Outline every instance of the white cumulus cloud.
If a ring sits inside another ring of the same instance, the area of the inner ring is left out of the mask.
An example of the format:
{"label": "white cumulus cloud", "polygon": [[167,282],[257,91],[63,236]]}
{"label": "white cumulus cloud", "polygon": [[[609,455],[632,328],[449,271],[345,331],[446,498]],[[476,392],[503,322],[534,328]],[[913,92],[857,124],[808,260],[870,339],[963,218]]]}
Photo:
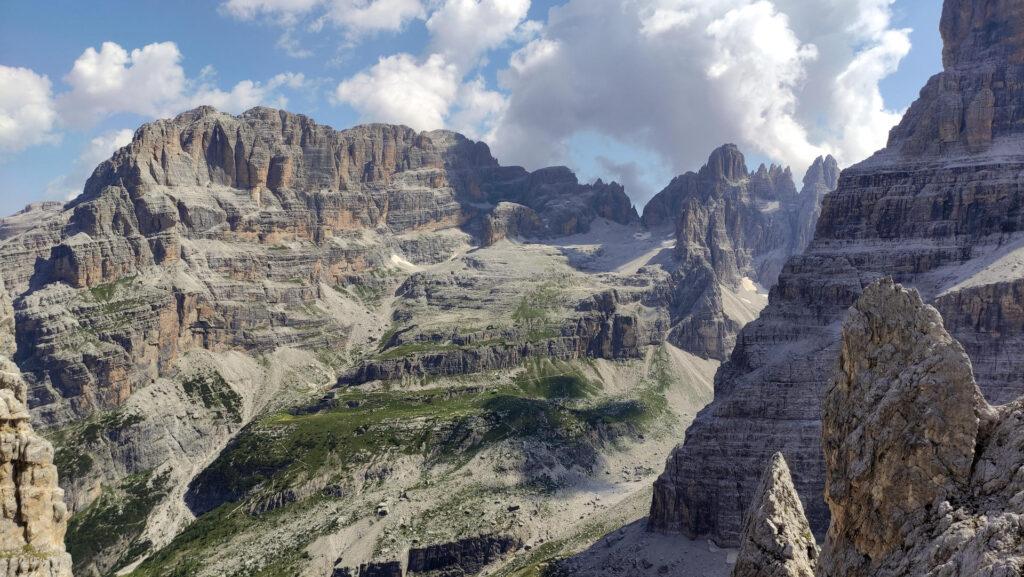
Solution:
{"label": "white cumulus cloud", "polygon": [[171,116],[186,109],[205,104],[234,114],[260,104],[278,106],[287,105],[287,98],[278,90],[302,88],[305,79],[302,74],[282,73],[267,81],[243,80],[226,90],[215,85],[215,75],[210,67],[205,68],[198,78],[189,79],[181,64],[182,54],[174,42],[153,43],[130,51],[113,42],[104,42],[99,50],[89,46],[78,58],[64,79],[70,89],[57,98],[61,119],[72,126],[86,128],[116,114],[129,113],[151,118]]}
{"label": "white cumulus cloud", "polygon": [[129,51],[114,42],[104,42],[98,51],[92,47],[87,48],[75,62],[65,81],[71,88],[70,92],[63,94],[59,100],[62,117],[71,124],[88,125],[116,113],[127,112],[151,117],[161,115],[180,100],[186,85],[186,76],[180,64],[182,56],[174,42],[155,43]]}
{"label": "white cumulus cloud", "polygon": [[432,55],[422,62],[410,54],[398,54],[380,59],[376,65],[340,83],[336,90],[336,100],[349,104],[359,112],[365,120],[404,124],[419,130],[439,129],[445,126],[445,119],[459,92],[461,79],[455,66],[449,63],[440,55]]}
{"label": "white cumulus cloud", "polygon": [[[474,64],[481,55],[503,44],[516,34],[518,28],[524,23],[531,4],[530,0],[446,0],[442,6],[432,13],[425,24],[431,35],[433,49],[464,68]],[[526,29],[535,28],[535,24],[528,24]]]}
{"label": "white cumulus cloud", "polygon": [[55,132],[58,117],[51,91],[51,83],[46,76],[39,75],[28,69],[11,67],[0,65],[0,151],[13,152],[44,143],[53,142],[57,139]]}
{"label": "white cumulus cloud", "polygon": [[99,164],[111,157],[114,152],[130,143],[134,133],[130,128],[105,132],[91,139],[88,144],[84,147],[75,161],[70,173],[59,177],[50,182],[47,187],[46,196],[51,199],[67,201],[73,199],[81,193],[85,183]]}
{"label": "white cumulus cloud", "polygon": [[499,79],[508,104],[493,134],[493,147],[500,159],[533,167],[566,161],[572,136],[592,131],[649,151],[677,172],[698,167],[715,145],[734,141],[749,152],[793,165],[798,174],[817,155],[829,151],[846,164],[860,160],[884,144],[888,130],[901,113],[887,108],[877,84],[894,71],[909,48],[909,31],[891,28],[892,0],[823,0],[814,4],[801,0],[571,0],[550,10],[546,24],[538,37],[515,51]]}

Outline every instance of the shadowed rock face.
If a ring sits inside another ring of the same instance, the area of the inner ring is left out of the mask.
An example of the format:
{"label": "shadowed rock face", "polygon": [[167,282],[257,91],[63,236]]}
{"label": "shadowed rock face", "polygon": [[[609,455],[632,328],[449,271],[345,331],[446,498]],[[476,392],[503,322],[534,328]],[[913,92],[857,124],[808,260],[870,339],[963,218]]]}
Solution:
{"label": "shadowed rock face", "polygon": [[826,497],[833,515],[818,574],[823,577],[948,575],[952,577],[1014,575],[1024,562],[1022,479],[1020,474],[1024,444],[1022,400],[995,409],[985,401],[972,376],[970,360],[958,342],[947,333],[937,310],[923,303],[918,293],[886,280],[867,287],[843,326],[839,371],[825,398],[823,410],[823,446],[827,470]]}
{"label": "shadowed rock face", "polygon": [[789,169],[773,165],[750,172],[739,149],[730,143],[714,151],[705,166],[697,173],[688,173],[676,178],[645,207],[642,220],[648,227],[674,226],[676,239],[675,257],[677,266],[671,297],[672,327],[669,342],[706,357],[725,360],[734,346],[736,335],[743,324],[726,314],[723,292],[740,287],[745,277],[767,287],[774,285],[785,260],[803,250],[810,240],[824,194],[835,188],[839,173],[836,161],[831,157],[817,159],[805,176],[803,192],[798,193]]}
{"label": "shadowed rock face", "polygon": [[839,327],[846,310],[874,280],[887,276],[916,289],[948,319],[950,333],[965,345],[982,391],[991,402],[1006,402],[1024,393],[1024,357],[1011,351],[1024,347],[1021,324],[1024,319],[1024,121],[1024,65],[1016,56],[1024,47],[1020,31],[1023,1],[947,1],[942,22],[947,43],[946,70],[932,78],[899,126],[892,130],[888,147],[861,164],[843,171],[837,190],[825,197],[815,237],[805,252],[787,262],[760,318],[745,327],[731,356],[716,376],[715,402],[701,412],[655,486],[650,525],[654,529],[712,536],[722,544],[736,544],[743,512],[753,495],[763,462],[775,451],[784,450],[813,529],[822,536],[830,516],[820,493],[826,473],[818,442],[821,434],[821,400],[839,352]]}
{"label": "shadowed rock face", "polygon": [[732,577],[813,577],[819,551],[803,511],[802,504],[794,486],[784,456],[777,452],[771,459],[762,478],[750,510],[748,511],[741,540],[741,547],[732,573]]}

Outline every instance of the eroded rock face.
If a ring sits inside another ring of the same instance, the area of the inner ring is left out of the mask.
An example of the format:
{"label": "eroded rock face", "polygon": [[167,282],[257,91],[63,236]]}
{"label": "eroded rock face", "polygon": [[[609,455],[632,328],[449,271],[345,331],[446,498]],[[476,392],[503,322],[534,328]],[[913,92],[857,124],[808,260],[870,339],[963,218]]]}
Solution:
{"label": "eroded rock face", "polygon": [[792,482],[788,466],[783,455],[777,452],[771,459],[762,478],[752,506],[747,515],[741,541],[741,547],[732,573],[733,577],[813,577],[818,555],[818,548],[804,513],[800,499]]}
{"label": "eroded rock face", "polygon": [[737,337],[737,346],[716,377],[715,401],[701,412],[656,485],[651,514],[651,528],[715,537],[722,544],[736,544],[741,528],[742,511],[753,496],[762,462],[773,453],[784,448],[813,529],[821,536],[828,524],[829,512],[819,494],[826,472],[819,448],[821,400],[839,353],[839,327],[845,312],[872,281],[888,276],[918,290],[926,302],[934,303],[950,321],[950,331],[966,348],[982,391],[991,402],[1006,402],[1024,393],[1024,357],[1010,351],[1019,349],[1022,304],[1020,288],[1024,257],[1024,125],[1019,121],[1024,107],[1024,65],[1013,57],[1024,44],[1018,33],[1024,1],[947,1],[943,19],[943,32],[949,42],[945,71],[931,79],[900,125],[892,131],[888,147],[861,164],[842,171],[838,189],[825,198],[814,240],[803,254],[788,260],[770,297],[769,306]]}
{"label": "eroded rock face", "polygon": [[835,188],[839,170],[833,157],[817,159],[805,177],[803,192],[798,194],[789,169],[774,165],[749,172],[741,151],[734,145],[725,145],[712,153],[706,165],[697,173],[688,173],[676,178],[644,208],[643,222],[650,227],[674,226],[676,238],[675,257],[678,263],[672,290],[673,327],[669,339],[674,344],[708,358],[725,359],[734,346],[736,334],[745,322],[728,313],[725,292],[736,290],[748,279],[768,288],[774,284],[786,259],[802,250],[810,240],[824,194]]}
{"label": "eroded rock face", "polygon": [[938,310],[924,304],[917,293],[885,279],[867,288],[852,310],[843,327],[839,371],[826,396],[823,409],[823,446],[827,470],[826,498],[833,515],[818,575],[825,577],[948,575],[952,577],[1014,575],[1024,566],[1024,539],[1021,532],[1024,509],[1024,478],[1020,475],[1024,445],[1022,401],[996,409],[987,404],[973,378],[970,361],[962,346],[944,329]]}
{"label": "eroded rock face", "polygon": [[491,242],[508,235],[547,237],[585,232],[598,217],[629,225],[639,220],[621,186],[614,184],[581,185],[569,169],[555,168],[533,172],[498,165],[486,146],[450,132],[418,133],[402,126],[370,125],[339,131],[285,111],[257,108],[236,117],[204,107],[140,127],[131,143],[95,170],[82,195],[62,210],[49,206],[33,207],[0,223],[0,256],[19,318],[17,360],[29,376],[31,403],[44,423],[59,424],[118,407],[138,388],[162,376],[188,350],[267,352],[281,346],[343,350],[351,333],[351,318],[319,311],[332,289],[366,294],[394,289],[380,273],[393,267],[395,254],[408,262],[434,263],[449,259],[459,243],[447,242],[460,229]]}
{"label": "eroded rock face", "polygon": [[63,500],[64,492],[58,487],[57,470],[53,463],[54,452],[51,444],[33,431],[27,406],[26,388],[19,369],[7,357],[8,330],[12,327],[11,309],[0,299],[0,328],[6,336],[0,341],[6,344],[0,354],[0,498],[3,504],[0,519],[0,575],[7,577],[71,577],[71,557],[65,551],[64,541],[68,514]]}

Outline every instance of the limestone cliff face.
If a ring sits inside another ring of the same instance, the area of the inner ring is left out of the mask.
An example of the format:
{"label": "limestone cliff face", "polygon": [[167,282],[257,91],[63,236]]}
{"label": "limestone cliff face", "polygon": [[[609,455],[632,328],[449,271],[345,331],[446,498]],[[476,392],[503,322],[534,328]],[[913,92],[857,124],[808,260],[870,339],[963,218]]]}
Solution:
{"label": "limestone cliff face", "polygon": [[4,345],[0,353],[0,497],[2,501],[0,519],[0,575],[7,577],[71,577],[71,558],[65,551],[64,538],[67,527],[67,510],[63,500],[64,492],[57,484],[57,470],[53,463],[54,453],[52,445],[33,431],[27,406],[26,388],[19,369],[7,357],[10,331],[13,327],[13,316],[8,302],[0,295],[0,344]]}
{"label": "limestone cliff face", "polygon": [[668,339],[678,346],[709,358],[726,359],[734,346],[736,334],[746,321],[728,313],[725,294],[740,287],[745,277],[767,288],[774,284],[785,260],[803,250],[810,238],[824,194],[835,188],[839,168],[832,157],[817,159],[806,175],[802,193],[797,192],[790,170],[774,165],[749,172],[742,154],[735,145],[725,145],[712,153],[706,165],[697,173],[688,173],[676,178],[644,208],[643,223],[649,227],[675,226],[677,264],[672,291],[673,329]]}
{"label": "limestone cliff face", "polygon": [[784,457],[781,453],[776,453],[771,459],[762,478],[751,508],[747,513],[741,541],[741,547],[732,573],[732,577],[813,577],[819,553],[818,548],[810,529]]}
{"label": "limestone cliff face", "polygon": [[889,146],[861,164],[842,171],[838,189],[825,197],[814,240],[803,254],[788,260],[761,316],[742,331],[730,358],[717,373],[715,401],[701,412],[656,485],[650,520],[652,528],[712,536],[722,543],[736,543],[744,507],[752,498],[764,459],[784,448],[813,528],[820,536],[827,526],[829,514],[820,494],[825,468],[817,442],[821,432],[820,403],[837,356],[840,320],[868,284],[886,275],[916,289],[949,318],[951,334],[964,343],[983,394],[992,402],[1005,402],[1024,393],[1024,358],[1018,354],[1021,336],[1024,228],[1024,83],[1024,65],[1017,56],[1024,47],[1024,38],[1019,34],[1024,8],[1023,1],[947,1],[941,25],[947,42],[946,71],[931,79],[900,125],[892,131]]}
{"label": "limestone cliff face", "polygon": [[1024,540],[1021,536],[1024,480],[1019,473],[1024,463],[1021,400],[997,409],[987,404],[973,378],[970,360],[961,345],[945,331],[939,311],[923,303],[919,294],[886,280],[867,287],[843,326],[839,370],[825,397],[823,409],[823,444],[827,474],[825,494],[833,516],[818,573],[820,577],[901,576],[946,575],[953,577],[1013,575],[1024,563]]}
{"label": "limestone cliff face", "polygon": [[31,404],[44,422],[58,424],[117,407],[141,386],[167,374],[174,362],[190,349],[264,351],[283,346],[311,349],[344,349],[352,329],[352,319],[319,310],[332,291],[355,287],[363,294],[390,290],[380,272],[393,268],[393,255],[409,262],[439,262],[454,254],[453,234],[471,233],[490,243],[508,235],[547,237],[585,232],[597,217],[629,225],[639,220],[621,186],[601,182],[583,186],[567,168],[553,168],[530,173],[518,167],[501,167],[485,145],[446,131],[419,133],[403,126],[371,125],[340,131],[287,112],[258,107],[236,117],[204,107],[141,127],[130,144],[97,168],[80,197],[63,208],[37,207],[5,220],[0,229],[0,258],[19,317],[17,360],[30,379]]}

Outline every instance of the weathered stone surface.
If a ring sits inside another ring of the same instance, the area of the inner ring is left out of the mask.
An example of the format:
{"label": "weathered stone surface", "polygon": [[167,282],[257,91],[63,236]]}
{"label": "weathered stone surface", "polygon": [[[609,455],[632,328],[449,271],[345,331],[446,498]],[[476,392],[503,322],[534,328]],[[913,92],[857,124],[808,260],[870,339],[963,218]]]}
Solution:
{"label": "weathered stone surface", "polygon": [[427,573],[439,577],[471,576],[479,573],[488,565],[523,546],[522,540],[516,537],[500,535],[483,535],[476,537],[466,538],[453,543],[447,543],[420,548],[414,548],[409,551],[407,568],[408,574]]}
{"label": "weathered stone surface", "polygon": [[[965,344],[983,394],[992,402],[1005,402],[1024,393],[1024,356],[1011,352],[1019,339],[1024,228],[1024,125],[1020,121],[1024,103],[1024,65],[1011,58],[994,58],[992,53],[1015,54],[1024,43],[1018,33],[1023,2],[948,1],[942,26],[948,39],[957,14],[970,15],[970,25],[956,38],[969,38],[952,49],[958,56],[946,58],[946,71],[932,78],[899,126],[892,131],[888,147],[863,163],[842,171],[838,189],[825,198],[815,238],[807,250],[787,263],[761,317],[745,327],[730,358],[717,374],[715,401],[698,415],[682,446],[675,451],[654,491],[651,528],[713,537],[722,544],[736,544],[743,510],[752,497],[763,461],[775,451],[784,450],[813,529],[821,536],[828,524],[829,513],[820,495],[825,470],[817,440],[820,436],[820,403],[838,354],[839,326],[845,312],[872,281],[887,276],[919,290],[925,301],[935,303],[950,320],[951,333]],[[968,131],[970,103],[990,89],[995,100],[990,144],[981,145]]]}
{"label": "weathered stone surface", "polygon": [[[84,193],[65,207],[33,207],[0,223],[0,255],[19,316],[18,360],[31,382],[31,405],[44,423],[59,424],[118,406],[138,388],[163,375],[186,352],[192,349],[266,351],[283,346],[311,349],[343,349],[351,331],[351,319],[312,311],[328,301],[331,288],[365,294],[394,289],[380,273],[393,266],[395,254],[408,262],[440,262],[450,257],[458,248],[436,232],[463,229],[491,242],[505,235],[558,236],[586,231],[598,217],[629,225],[639,220],[621,186],[614,184],[581,185],[567,168],[553,168],[530,173],[518,167],[501,167],[485,146],[448,131],[418,133],[402,126],[370,125],[339,131],[285,111],[256,108],[236,117],[204,107],[140,127],[131,143],[101,165],[87,182]],[[533,221],[516,216],[518,209],[535,217]]]}
{"label": "weathered stone surface", "polygon": [[726,313],[723,291],[741,287],[745,278],[770,288],[775,282],[783,263],[806,246],[818,215],[822,196],[835,187],[839,169],[833,157],[817,159],[805,177],[804,188],[798,195],[790,170],[774,165],[749,172],[742,154],[735,145],[725,145],[712,153],[706,165],[697,173],[688,173],[674,179],[668,187],[652,199],[644,209],[643,221],[648,227],[674,226],[676,237],[675,257],[678,262],[671,289],[672,331],[669,337],[670,342],[702,356],[725,360],[734,346],[736,334],[744,323]]}
{"label": "weathered stone surface", "polygon": [[985,401],[973,378],[970,360],[958,342],[947,333],[937,310],[923,303],[918,293],[885,279],[867,288],[844,323],[839,369],[825,399],[823,410],[823,445],[827,470],[826,498],[833,515],[818,574],[822,577],[947,575],[951,577],[1015,575],[1024,565],[1024,539],[1021,532],[1024,509],[1024,478],[1019,474],[1024,463],[1021,400],[996,410]]}
{"label": "weathered stone surface", "polygon": [[[71,577],[71,558],[65,551],[64,538],[67,527],[67,509],[63,500],[64,492],[58,487],[57,470],[53,463],[54,452],[51,444],[34,432],[30,422],[25,384],[16,365],[7,358],[7,350],[0,351],[0,514],[0,575],[7,577]],[[0,330],[5,334],[0,342],[9,343],[9,331],[13,328],[11,311],[0,298]]]}
{"label": "weathered stone surface", "polygon": [[794,486],[784,456],[777,452],[771,459],[763,476],[751,507],[747,514],[741,540],[741,547],[732,573],[733,577],[813,577],[819,551],[803,510],[802,504]]}

